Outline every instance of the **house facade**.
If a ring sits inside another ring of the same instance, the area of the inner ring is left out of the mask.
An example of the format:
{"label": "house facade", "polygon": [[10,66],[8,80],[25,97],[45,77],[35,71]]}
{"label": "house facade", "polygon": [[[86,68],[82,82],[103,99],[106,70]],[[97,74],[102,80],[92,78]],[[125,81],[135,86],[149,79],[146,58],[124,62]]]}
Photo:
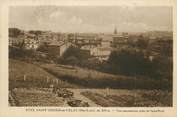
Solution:
{"label": "house facade", "polygon": [[39,42],[37,40],[29,38],[25,38],[27,39],[24,39],[25,48],[28,49],[32,49],[36,50],[39,46]]}
{"label": "house facade", "polygon": [[92,57],[93,56],[100,60],[100,61],[104,61],[108,60],[111,53],[111,48],[109,48],[98,47],[91,49],[90,53]]}
{"label": "house facade", "polygon": [[58,57],[62,56],[67,49],[71,46],[72,46],[72,43],[68,42],[57,42],[55,43],[51,43],[48,45],[48,49],[49,53],[54,54],[52,55],[57,55]]}

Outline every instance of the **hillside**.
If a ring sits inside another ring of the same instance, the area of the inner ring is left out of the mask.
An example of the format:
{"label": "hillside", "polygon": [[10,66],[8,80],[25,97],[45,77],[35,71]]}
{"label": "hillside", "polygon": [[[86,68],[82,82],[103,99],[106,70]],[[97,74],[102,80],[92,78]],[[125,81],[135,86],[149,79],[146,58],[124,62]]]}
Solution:
{"label": "hillside", "polygon": [[114,75],[97,71],[78,67],[74,67],[67,65],[46,64],[45,64],[44,64],[40,66],[48,72],[59,78],[61,80],[66,81],[70,83],[78,85],[85,88],[105,88],[124,89],[165,89],[165,90],[169,89],[170,85],[171,84],[167,81],[161,80],[156,80],[142,77],[142,78],[131,77],[119,75]]}
{"label": "hillside", "polygon": [[22,61],[11,59],[9,59],[9,88],[20,87],[49,87],[50,84],[52,84],[56,85],[60,87],[69,87],[74,88],[72,87],[77,87],[77,86],[70,83],[65,82],[57,78],[51,74],[47,72],[41,68],[37,66],[30,63],[27,63]]}
{"label": "hillside", "polygon": [[[172,105],[172,93],[168,91],[158,90],[154,90],[160,86],[164,87],[165,82],[157,81],[151,81],[143,79],[142,80],[129,77],[108,74],[82,68],[63,65],[45,64],[38,66],[38,65],[12,59],[9,59],[9,104],[12,106],[66,106],[68,107],[69,102],[76,103],[77,101],[76,107],[82,106],[80,102],[87,103],[91,107],[103,106],[104,107],[137,107],[135,106],[142,107],[146,107],[161,106],[163,107]],[[67,94],[68,91],[74,94],[72,98],[59,96],[59,94]],[[51,84],[56,87],[60,87],[57,93],[53,92],[51,87],[50,89]],[[140,89],[131,90],[135,88],[142,88]],[[144,89],[154,89],[152,90],[142,90]]]}

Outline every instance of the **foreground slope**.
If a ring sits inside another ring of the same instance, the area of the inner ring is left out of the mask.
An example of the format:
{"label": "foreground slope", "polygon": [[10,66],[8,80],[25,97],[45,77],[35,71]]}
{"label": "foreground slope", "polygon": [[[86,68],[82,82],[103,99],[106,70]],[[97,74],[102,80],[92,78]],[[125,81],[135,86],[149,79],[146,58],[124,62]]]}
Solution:
{"label": "foreground slope", "polygon": [[77,86],[70,83],[65,82],[61,80],[49,73],[44,70],[36,65],[22,61],[11,59],[9,59],[9,88],[20,87],[49,87],[49,85],[56,85],[60,87],[77,87]]}

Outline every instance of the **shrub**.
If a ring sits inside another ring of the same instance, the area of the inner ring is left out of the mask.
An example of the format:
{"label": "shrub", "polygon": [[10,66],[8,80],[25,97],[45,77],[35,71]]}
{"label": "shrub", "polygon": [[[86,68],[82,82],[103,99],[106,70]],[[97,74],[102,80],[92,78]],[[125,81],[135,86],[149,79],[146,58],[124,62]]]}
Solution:
{"label": "shrub", "polygon": [[151,72],[152,65],[148,58],[146,58],[144,57],[144,53],[140,51],[136,52],[138,51],[121,50],[120,52],[115,51],[111,53],[110,57],[107,63],[111,67],[111,71],[110,72],[118,74],[132,75],[138,75],[136,74],[145,75]]}

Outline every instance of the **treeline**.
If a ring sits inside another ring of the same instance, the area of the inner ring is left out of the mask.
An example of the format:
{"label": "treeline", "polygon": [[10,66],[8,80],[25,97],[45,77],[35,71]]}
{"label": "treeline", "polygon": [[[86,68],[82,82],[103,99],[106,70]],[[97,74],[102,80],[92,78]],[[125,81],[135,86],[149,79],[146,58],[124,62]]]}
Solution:
{"label": "treeline", "polygon": [[97,69],[101,63],[100,62],[98,59],[92,57],[89,52],[84,51],[80,50],[80,48],[73,46],[71,46],[71,47],[67,49],[61,57],[57,59],[57,63],[61,64],[65,64],[74,66],[78,66],[87,68],[92,69]]}
{"label": "treeline", "polygon": [[35,61],[38,62],[49,63],[51,59],[52,58],[50,58],[44,54],[39,52],[39,51],[34,50],[30,49],[21,48],[17,47],[9,46],[9,58],[20,60],[28,62],[32,62],[31,63]]}
{"label": "treeline", "polygon": [[100,62],[99,60],[95,58],[82,53],[80,49],[76,47],[70,47],[63,55],[63,56],[58,59],[57,58],[57,63],[62,64],[68,64],[70,65],[83,67],[109,73],[123,75],[131,76],[146,77],[154,79],[164,79],[172,81],[173,68],[173,64],[172,59],[161,55],[153,56],[153,59],[151,59],[147,56],[145,52],[141,50],[137,51],[136,49],[123,49],[119,51],[113,51],[110,56],[108,60],[104,62]]}
{"label": "treeline", "polygon": [[[75,66],[83,67],[100,71],[114,74],[118,74],[130,76],[134,76],[147,77],[155,79],[166,79],[171,81],[172,80],[173,68],[173,63],[172,58],[166,56],[160,55],[154,56],[153,59],[149,59],[149,57],[146,57],[144,52],[139,49],[139,51],[138,51],[131,49],[123,49],[119,51],[113,51],[110,56],[108,60],[104,62],[101,62],[97,59],[89,55],[89,53],[83,51],[76,47],[71,46],[69,49],[67,49],[65,53],[60,57],[55,56],[51,53],[45,54],[45,57],[40,54],[37,53],[40,51],[31,50],[27,50],[23,48],[9,47],[9,57],[12,58],[29,60],[33,60],[43,62],[48,62],[52,61],[57,63],[60,64],[65,64]],[[42,47],[38,49],[40,50],[44,49],[46,51],[42,51],[47,53],[47,48],[45,48],[46,46]]]}
{"label": "treeline", "polygon": [[106,63],[102,65],[101,64],[100,70],[106,72],[117,74],[127,75],[132,76],[140,76],[149,77],[155,79],[163,79],[172,80],[173,66],[172,60],[168,58],[165,56],[157,55],[159,56],[154,56],[153,60],[148,58],[150,57],[146,57],[144,52],[143,51],[127,50],[122,50],[120,51],[115,51],[111,53],[110,57]]}

